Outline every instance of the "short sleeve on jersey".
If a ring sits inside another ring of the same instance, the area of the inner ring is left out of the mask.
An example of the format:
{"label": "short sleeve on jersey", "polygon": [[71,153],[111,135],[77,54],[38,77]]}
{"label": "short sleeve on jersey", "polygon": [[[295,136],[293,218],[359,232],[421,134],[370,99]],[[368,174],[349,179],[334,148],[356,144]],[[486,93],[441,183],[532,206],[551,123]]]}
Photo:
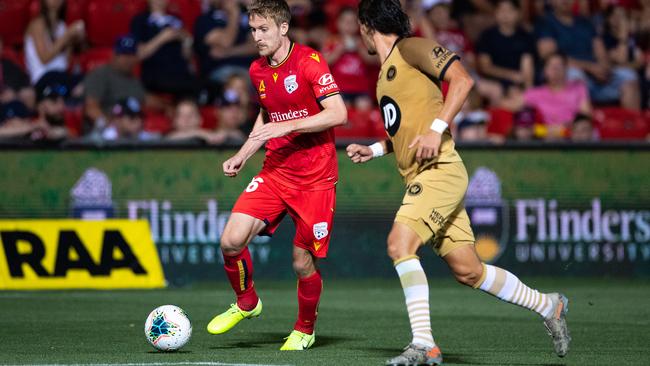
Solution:
{"label": "short sleeve on jersey", "polygon": [[397,46],[404,60],[412,66],[418,69],[422,72],[430,76],[442,81],[449,66],[455,61],[461,59],[455,53],[445,48],[436,42],[432,40],[421,38],[408,38],[399,42]]}
{"label": "short sleeve on jersey", "polygon": [[314,51],[302,60],[301,68],[303,69],[304,76],[311,86],[314,94],[316,98],[319,102],[333,95],[339,94],[339,88],[331,73],[328,65],[323,56],[318,52]]}

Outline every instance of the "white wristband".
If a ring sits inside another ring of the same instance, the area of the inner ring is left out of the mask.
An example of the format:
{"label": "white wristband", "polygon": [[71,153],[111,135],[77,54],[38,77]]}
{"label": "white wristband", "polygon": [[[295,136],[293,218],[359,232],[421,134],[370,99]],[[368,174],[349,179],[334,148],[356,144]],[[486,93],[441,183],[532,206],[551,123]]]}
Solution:
{"label": "white wristband", "polygon": [[448,123],[440,119],[436,118],[433,122],[430,128],[434,131],[438,133],[443,134],[444,132],[448,127]]}
{"label": "white wristband", "polygon": [[374,158],[380,157],[384,155],[384,150],[383,146],[380,142],[376,142],[371,145],[369,145],[369,147],[372,151],[373,157]]}

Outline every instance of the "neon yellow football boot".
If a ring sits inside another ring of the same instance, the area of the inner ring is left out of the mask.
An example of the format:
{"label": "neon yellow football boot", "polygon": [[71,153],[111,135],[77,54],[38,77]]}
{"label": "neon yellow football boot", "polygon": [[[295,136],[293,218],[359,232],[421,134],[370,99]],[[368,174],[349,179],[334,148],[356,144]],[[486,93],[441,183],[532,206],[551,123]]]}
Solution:
{"label": "neon yellow football boot", "polygon": [[258,303],[254,309],[247,311],[240,309],[236,303],[231,305],[231,307],[226,311],[218,315],[211,320],[207,327],[207,331],[212,334],[221,334],[227,332],[242,320],[254,318],[260,316],[262,309],[262,303],[260,299],[258,299]]}
{"label": "neon yellow football boot", "polygon": [[292,351],[305,350],[309,348],[314,344],[315,340],[315,332],[311,334],[307,334],[296,330],[293,330],[290,335],[286,338],[286,342],[284,344],[280,349],[282,351]]}

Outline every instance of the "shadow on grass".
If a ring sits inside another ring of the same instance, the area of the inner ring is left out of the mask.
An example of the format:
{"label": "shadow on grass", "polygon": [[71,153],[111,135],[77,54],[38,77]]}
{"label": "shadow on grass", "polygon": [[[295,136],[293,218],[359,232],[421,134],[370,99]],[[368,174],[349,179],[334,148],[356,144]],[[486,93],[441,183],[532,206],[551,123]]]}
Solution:
{"label": "shadow on grass", "polygon": [[175,354],[188,354],[193,352],[187,350],[169,351],[165,351],[151,350],[146,352],[149,354],[162,354],[166,355]]}
{"label": "shadow on grass", "polygon": [[475,365],[489,365],[512,366],[567,366],[563,363],[548,363],[546,362],[538,363],[530,362],[532,363],[508,362],[502,362],[504,361],[496,362],[492,362],[470,361],[464,358],[464,356],[460,354],[443,354],[444,364],[452,364]]}
{"label": "shadow on grass", "polygon": [[[284,333],[274,332],[257,332],[259,333],[249,334],[246,339],[241,339],[229,342],[225,342],[220,345],[210,347],[210,349],[222,349],[245,348],[259,348],[275,344],[279,350],[288,334]],[[348,340],[352,340],[352,338],[338,336],[322,335],[316,334],[316,342],[312,348],[330,347],[330,346],[342,343]]]}
{"label": "shadow on grass", "polygon": [[[445,365],[449,364],[468,365],[488,365],[511,366],[566,366],[566,364],[560,363],[532,363],[504,362],[492,362],[470,361],[471,357],[466,357],[460,354],[455,354],[445,353],[443,356]],[[364,347],[359,349],[359,350],[372,352],[377,354],[373,356],[383,357],[389,359],[400,354],[401,350],[397,348],[377,347]]]}

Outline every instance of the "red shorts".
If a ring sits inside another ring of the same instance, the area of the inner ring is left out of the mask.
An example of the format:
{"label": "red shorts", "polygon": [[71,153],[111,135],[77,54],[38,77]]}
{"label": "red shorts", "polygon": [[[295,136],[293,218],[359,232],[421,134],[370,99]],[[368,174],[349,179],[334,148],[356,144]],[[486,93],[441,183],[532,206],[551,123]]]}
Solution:
{"label": "red shorts", "polygon": [[324,259],[327,255],[335,207],[335,188],[315,191],[308,191],[293,189],[274,182],[272,179],[260,175],[255,177],[240,196],[231,211],[249,215],[265,222],[266,226],[261,235],[272,235],[287,212],[293,220],[296,228],[296,234],[293,241],[294,245],[309,251],[316,257]]}

